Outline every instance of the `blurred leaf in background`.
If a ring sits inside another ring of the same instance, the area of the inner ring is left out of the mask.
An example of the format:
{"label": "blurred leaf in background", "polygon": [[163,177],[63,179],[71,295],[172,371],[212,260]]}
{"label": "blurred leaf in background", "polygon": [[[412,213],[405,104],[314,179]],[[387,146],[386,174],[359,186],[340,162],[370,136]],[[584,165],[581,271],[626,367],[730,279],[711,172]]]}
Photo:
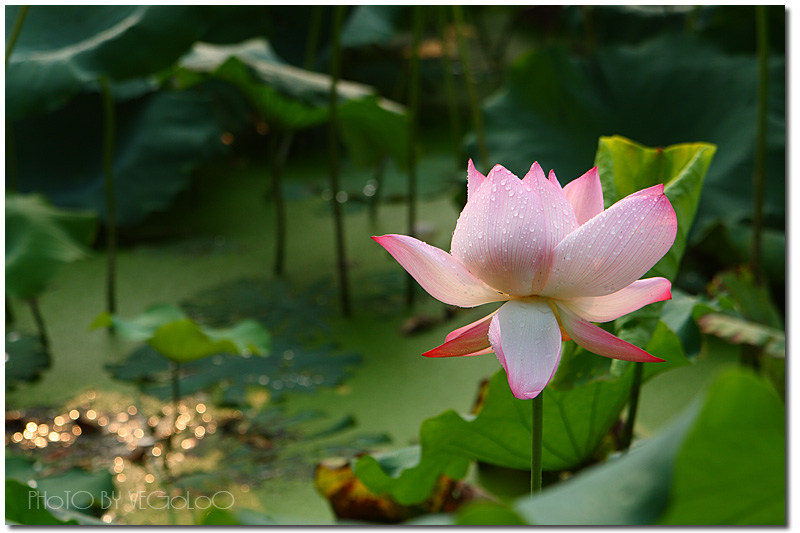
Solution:
{"label": "blurred leaf in background", "polygon": [[89,212],[63,209],[49,205],[40,195],[22,195],[6,193],[5,202],[5,248],[5,294],[22,299],[30,299],[42,293],[62,266],[77,260],[86,258],[91,254],[88,246],[92,244],[95,235],[97,223],[95,216]]}
{"label": "blurred leaf in background", "polygon": [[[114,166],[117,218],[120,225],[127,226],[141,222],[150,212],[166,210],[177,193],[189,186],[193,168],[212,157],[227,152],[227,147],[221,140],[224,132],[244,125],[246,115],[233,99],[222,100],[230,105],[220,105],[220,99],[213,94],[213,86],[181,92],[159,91],[118,105]],[[82,96],[54,113],[17,122],[14,129],[19,187],[22,191],[43,191],[53,203],[63,206],[94,210],[104,217],[105,205],[101,150],[102,145],[101,108],[99,96]]]}
{"label": "blurred leaf in background", "polygon": [[[619,134],[650,146],[662,146],[693,139],[701,139],[718,147],[699,206],[695,239],[716,220],[732,225],[749,218],[752,211],[751,181],[756,133],[756,58],[730,55],[688,36],[663,34],[636,45],[614,45],[598,49],[594,56],[572,57],[565,48],[551,47],[523,54],[509,69],[506,85],[485,103],[486,127],[491,155],[514,172],[524,172],[533,153],[544,168],[554,168],[565,183],[590,168],[598,136]],[[765,213],[770,228],[782,228],[784,224],[785,152],[785,58],[773,55],[770,64],[770,98],[767,143],[767,179]]]}

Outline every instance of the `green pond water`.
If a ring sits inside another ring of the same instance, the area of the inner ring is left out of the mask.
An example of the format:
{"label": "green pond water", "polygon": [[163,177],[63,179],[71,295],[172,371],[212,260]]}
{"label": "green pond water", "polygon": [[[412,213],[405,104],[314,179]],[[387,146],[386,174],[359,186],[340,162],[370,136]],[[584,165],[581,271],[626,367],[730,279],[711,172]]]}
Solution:
{"label": "green pond water", "polygon": [[[356,427],[336,436],[339,441],[358,433],[386,433],[392,440],[391,448],[415,443],[420,422],[447,409],[470,410],[479,382],[500,368],[495,356],[430,360],[418,355],[442,342],[447,332],[487,314],[489,309],[461,310],[452,318],[413,336],[403,335],[400,327],[413,315],[443,316],[444,305],[421,293],[413,312],[402,306],[402,292],[385,298],[375,288],[381,272],[389,276],[401,269],[385,251],[368,237],[377,234],[406,232],[404,204],[382,204],[376,226],[370,223],[367,208],[347,208],[347,245],[354,312],[352,317],[331,319],[331,338],[345,350],[362,354],[363,362],[340,387],[319,389],[315,394],[288,395],[285,400],[286,411],[322,410],[332,421],[349,413],[355,417]],[[263,198],[268,186],[266,166],[258,164],[206,169],[191,192],[182,196],[172,212],[155,217],[150,225],[168,236],[123,248],[118,255],[118,315],[131,318],[153,304],[181,302],[204,291],[239,279],[271,278],[273,259],[273,206]],[[100,251],[91,259],[64,267],[51,290],[40,299],[52,344],[52,365],[36,383],[18,387],[6,395],[6,409],[43,405],[61,406],[86,390],[122,394],[134,399],[140,394],[134,385],[113,379],[104,365],[122,361],[137,345],[99,331],[89,331],[89,325],[104,307],[106,258]],[[334,233],[329,204],[318,194],[299,194],[311,182],[324,187],[326,162],[324,155],[290,166],[285,177],[289,200],[286,278],[294,287],[306,287],[322,281],[335,283]],[[647,437],[681,411],[727,358],[701,358],[693,368],[681,368],[657,377],[643,389],[638,432]],[[245,494],[237,491],[237,504],[302,523],[330,523],[335,519],[325,500],[315,492],[311,477],[286,476],[272,478]],[[436,187],[424,185],[417,213],[426,241],[446,249],[459,212],[449,194],[434,194]],[[450,165],[453,159],[434,156],[421,160],[420,181]],[[144,511],[125,515],[123,523],[167,522],[166,514]],[[25,306],[13,301],[19,331],[34,332],[33,323]],[[370,173],[348,169],[344,182],[365,183]],[[503,495],[503,479],[488,483]],[[187,523],[192,517],[179,515],[178,522]],[[302,323],[303,315],[290,318]]]}

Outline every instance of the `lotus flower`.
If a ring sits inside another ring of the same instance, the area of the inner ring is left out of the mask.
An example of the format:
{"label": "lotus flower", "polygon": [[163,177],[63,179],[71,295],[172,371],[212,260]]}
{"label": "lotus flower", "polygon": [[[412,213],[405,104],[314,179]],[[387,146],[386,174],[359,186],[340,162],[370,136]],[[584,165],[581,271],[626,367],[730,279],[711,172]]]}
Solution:
{"label": "lotus flower", "polygon": [[552,170],[547,178],[537,162],[522,180],[498,164],[485,177],[468,161],[468,201],[457,222],[449,253],[408,236],[391,234],[373,238],[389,252],[430,295],[446,304],[469,308],[492,302],[506,301],[496,312],[447,334],[444,344],[422,355],[429,357],[471,356],[494,352],[505,369],[513,395],[521,399],[535,398],[551,380],[560,362],[562,340],[571,340],[595,354],[623,360],[647,362],[663,361],[591,323],[612,321],[643,306],[671,298],[671,283],[663,277],[638,280],[669,250],[677,234],[677,217],[660,184],[629,195],[604,211],[603,195],[597,167],[562,188]]}

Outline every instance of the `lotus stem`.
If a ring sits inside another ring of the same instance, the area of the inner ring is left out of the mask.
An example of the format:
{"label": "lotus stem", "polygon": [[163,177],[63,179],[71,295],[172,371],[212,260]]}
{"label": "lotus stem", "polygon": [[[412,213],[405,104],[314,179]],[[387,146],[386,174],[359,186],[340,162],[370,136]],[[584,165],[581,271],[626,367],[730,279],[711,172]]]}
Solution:
{"label": "lotus stem", "polygon": [[329,100],[330,116],[329,128],[330,184],[333,195],[332,206],[335,226],[337,265],[341,307],[343,316],[349,316],[351,312],[348,281],[343,213],[339,198],[340,187],[339,182],[339,142],[338,135],[339,129],[337,108],[338,104],[337,86],[340,75],[341,65],[341,57],[340,34],[345,11],[345,6],[340,5],[335,7],[331,41],[331,87]]}
{"label": "lotus stem", "polygon": [[28,301],[39,335],[40,341],[44,349],[49,352],[50,344],[43,316],[39,306],[38,299],[36,297],[28,299]]}
{"label": "lotus stem", "polygon": [[[115,188],[113,173],[113,160],[115,125],[115,114],[113,97],[108,78],[102,74],[99,79],[103,100],[105,124],[104,135],[103,167],[106,210],[107,281],[107,310],[110,314],[114,314],[116,310],[116,260],[117,238]],[[108,329],[113,332],[113,325]]]}
{"label": "lotus stem", "polygon": [[172,426],[165,443],[165,450],[163,456],[163,465],[167,479],[170,478],[168,458],[172,453],[173,447],[173,438],[177,432],[178,410],[180,402],[180,384],[179,380],[180,370],[180,364],[175,361],[170,361],[170,377],[172,397],[171,401],[173,413]]}
{"label": "lotus stem", "polygon": [[638,362],[634,362],[634,374],[630,392],[628,416],[623,427],[621,441],[621,447],[623,451],[628,452],[633,439],[633,433],[638,406],[642,380],[643,376],[644,363]]}
{"label": "lotus stem", "polygon": [[275,208],[276,226],[275,261],[274,272],[277,277],[282,277],[285,269],[285,256],[287,225],[285,200],[282,187],[282,176],[294,136],[293,132],[284,133],[275,131],[272,135],[270,144],[272,189]]}
{"label": "lotus stem", "polygon": [[[416,215],[417,177],[417,156],[416,152],[417,138],[417,128],[420,82],[420,65],[419,50],[422,34],[423,21],[422,6],[413,6],[413,37],[411,50],[410,63],[408,112],[408,172],[407,195],[407,234],[415,237]],[[406,302],[409,307],[413,305],[415,292],[415,281],[411,276],[407,276],[407,283]]]}
{"label": "lotus stem", "polygon": [[316,61],[316,56],[319,39],[321,31],[322,24],[323,5],[315,5],[312,9],[311,18],[309,26],[309,31],[306,43],[306,52],[304,60],[304,69],[308,70],[312,70]]}
{"label": "lotus stem", "polygon": [[383,184],[383,179],[388,161],[388,155],[384,153],[380,155],[375,171],[374,176],[375,187],[374,194],[370,197],[368,206],[369,210],[369,217],[370,223],[373,227],[376,226],[378,217],[378,209],[380,201],[380,195]]}
{"label": "lotus stem", "polygon": [[453,146],[453,150],[456,161],[456,167],[461,168],[465,159],[463,154],[461,138],[461,128],[459,116],[454,78],[448,61],[448,57],[444,48],[447,38],[446,32],[447,20],[447,10],[446,6],[438,6],[438,21],[440,37],[443,47],[441,58],[448,112]]}
{"label": "lotus stem", "polygon": [[[18,185],[17,181],[13,135],[13,129],[11,121],[7,118],[5,121],[6,143],[5,147],[6,157],[6,190],[12,192],[17,190]],[[29,7],[28,5],[22,5],[16,19],[6,48],[5,61],[6,69],[11,55],[17,41],[24,21],[27,15]]]}
{"label": "lotus stem", "polygon": [[543,404],[544,390],[539,395],[532,399],[532,422],[531,445],[531,495],[535,494],[542,491],[542,446],[543,424]]}
{"label": "lotus stem", "polygon": [[762,5],[755,6],[759,81],[758,92],[757,130],[753,181],[754,187],[754,202],[753,227],[750,258],[750,266],[758,284],[762,281],[760,260],[761,250],[761,235],[763,227],[763,209],[766,175],[766,139],[768,95],[769,85],[768,30],[766,6]]}
{"label": "lotus stem", "polygon": [[7,67],[12,52],[16,44],[24,21],[28,13],[29,7],[28,5],[22,5],[18,13],[6,47],[5,60],[5,66]]}
{"label": "lotus stem", "polygon": [[477,139],[481,164],[481,168],[488,168],[489,156],[484,128],[482,114],[479,105],[478,98],[471,67],[468,48],[464,35],[465,31],[463,19],[463,13],[460,5],[452,5],[453,16],[457,37],[458,47],[460,60],[462,64],[472,117]]}
{"label": "lotus stem", "polygon": [[9,298],[6,294],[5,299],[5,324],[8,325],[15,323],[15,317],[14,312]]}

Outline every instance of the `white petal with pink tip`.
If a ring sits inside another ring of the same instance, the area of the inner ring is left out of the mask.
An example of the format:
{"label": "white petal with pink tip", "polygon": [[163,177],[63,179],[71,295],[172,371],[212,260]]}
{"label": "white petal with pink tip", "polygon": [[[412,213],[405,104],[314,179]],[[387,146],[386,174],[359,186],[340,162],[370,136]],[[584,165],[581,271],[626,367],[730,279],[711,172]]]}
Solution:
{"label": "white petal with pink tip", "polygon": [[507,372],[510,387],[515,397],[521,399],[529,399],[538,396],[552,378],[560,361],[561,349],[561,335],[557,319],[548,304],[542,298],[528,301],[512,300],[503,305],[492,320],[489,330],[489,339],[500,362]]}

